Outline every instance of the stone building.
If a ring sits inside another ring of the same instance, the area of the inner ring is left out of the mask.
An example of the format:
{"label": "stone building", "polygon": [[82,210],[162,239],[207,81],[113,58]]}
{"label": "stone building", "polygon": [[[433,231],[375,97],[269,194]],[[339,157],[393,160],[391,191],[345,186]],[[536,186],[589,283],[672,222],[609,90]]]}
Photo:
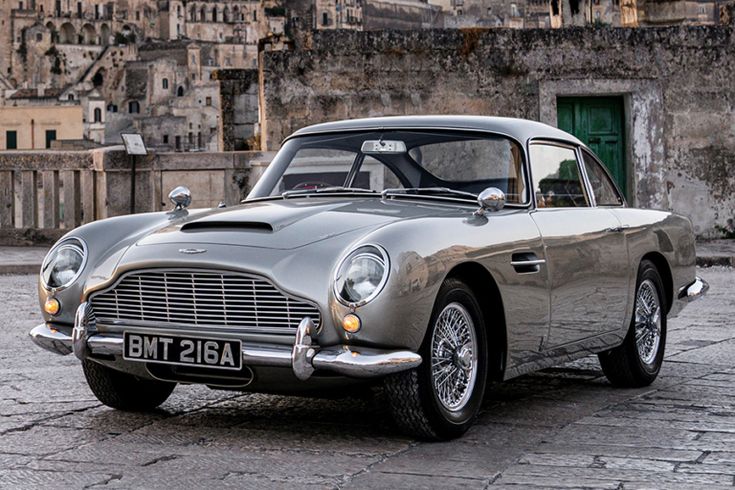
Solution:
{"label": "stone building", "polygon": [[[161,135],[153,143],[174,149],[216,149],[219,144],[217,114],[219,110],[217,83],[209,78],[214,69],[241,69],[257,67],[259,43],[264,38],[282,36],[286,25],[286,11],[277,0],[123,0],[114,2],[95,0],[0,0],[0,110],[9,103],[15,92],[22,89],[58,91],[59,103],[80,105],[83,116],[83,138],[101,144],[119,141],[120,131],[134,130],[154,134],[156,127],[167,128],[165,144]],[[140,84],[128,85],[128,78],[144,72],[149,79],[142,85],[146,90],[139,91]],[[163,80],[168,77],[169,89],[163,89]]]}
{"label": "stone building", "polygon": [[443,11],[441,7],[433,5],[426,0],[362,0],[363,6],[363,20],[364,30],[401,29],[405,30],[416,29],[439,28],[443,27]]}
{"label": "stone building", "polygon": [[722,26],[624,28],[443,30],[375,32],[325,31],[314,34],[310,47],[264,54],[261,66],[261,149],[276,150],[283,138],[300,127],[329,120],[372,116],[414,114],[471,114],[509,116],[539,120],[574,133],[598,152],[623,188],[631,205],[672,210],[691,217],[697,235],[716,236],[715,225],[725,226],[727,219],[735,216],[735,175],[731,169],[735,156],[735,40],[732,25]]}
{"label": "stone building", "polygon": [[211,74],[217,68],[216,61],[221,56],[218,44],[187,41],[159,41],[140,45],[137,60],[126,63],[121,85],[125,92],[116,98],[123,103],[109,115],[110,134],[128,131],[141,132],[148,146],[168,150],[204,150],[217,151],[219,142],[218,133],[220,108],[218,82],[212,79]]}
{"label": "stone building", "polygon": [[363,0],[315,0],[315,16],[313,20],[314,29],[345,29],[362,30],[363,26]]}
{"label": "stone building", "polygon": [[715,0],[671,0],[665,1],[639,0],[638,14],[640,18],[640,24],[646,26],[681,24],[690,25],[711,25],[720,23],[720,17],[727,2],[722,2]]}
{"label": "stone building", "polygon": [[55,148],[56,142],[81,141],[83,134],[82,111],[79,105],[58,105],[57,94],[40,94],[33,90],[28,92],[20,91],[15,94],[13,101],[20,104],[3,108],[0,112],[0,150],[26,150]]}

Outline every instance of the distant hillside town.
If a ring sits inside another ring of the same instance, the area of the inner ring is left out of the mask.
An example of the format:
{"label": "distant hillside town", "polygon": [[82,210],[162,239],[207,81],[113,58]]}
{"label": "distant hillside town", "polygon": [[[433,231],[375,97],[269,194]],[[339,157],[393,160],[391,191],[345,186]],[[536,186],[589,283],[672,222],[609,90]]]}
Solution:
{"label": "distant hillside town", "polygon": [[140,132],[149,146],[164,151],[201,151],[244,150],[258,148],[258,90],[235,94],[233,104],[248,110],[228,110],[228,127],[240,128],[234,143],[223,132],[222,82],[230,71],[241,75],[258,69],[260,52],[292,49],[297,43],[308,43],[310,31],[339,29],[360,30],[454,28],[458,29],[489,28],[559,28],[588,25],[623,27],[642,27],[658,25],[711,25],[723,22],[724,3],[719,0],[255,0],[82,0],[0,0],[0,150],[47,149],[80,149],[119,143],[121,132]]}

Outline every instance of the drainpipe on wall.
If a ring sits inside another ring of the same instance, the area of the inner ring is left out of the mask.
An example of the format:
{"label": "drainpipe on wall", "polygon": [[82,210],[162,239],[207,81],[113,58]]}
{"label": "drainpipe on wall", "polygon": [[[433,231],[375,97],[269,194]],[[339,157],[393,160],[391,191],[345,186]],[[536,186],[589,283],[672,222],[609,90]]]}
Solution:
{"label": "drainpipe on wall", "polygon": [[31,149],[35,149],[35,120],[33,119],[31,119]]}

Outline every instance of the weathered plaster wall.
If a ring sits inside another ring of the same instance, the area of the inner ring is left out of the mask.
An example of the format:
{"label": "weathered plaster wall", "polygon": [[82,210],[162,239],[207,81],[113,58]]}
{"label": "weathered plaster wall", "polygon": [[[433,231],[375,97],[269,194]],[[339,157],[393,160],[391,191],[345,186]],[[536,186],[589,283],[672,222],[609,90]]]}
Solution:
{"label": "weathered plaster wall", "polygon": [[309,124],[344,118],[406,114],[477,114],[522,117],[556,124],[556,96],[622,94],[626,102],[627,152],[632,203],[638,206],[671,209],[691,217],[698,234],[713,235],[715,224],[723,225],[735,212],[735,123],[735,37],[732,26],[633,29],[493,30],[442,30],[399,32],[316,32],[309,50],[265,53],[262,65],[262,148],[275,149],[290,132]]}
{"label": "weathered plaster wall", "polygon": [[225,151],[236,151],[257,149],[255,136],[258,129],[259,106],[258,95],[258,70],[218,70],[213,73],[213,78],[219,81],[219,93],[222,110],[220,123],[223,127],[220,132],[222,140],[219,146]]}

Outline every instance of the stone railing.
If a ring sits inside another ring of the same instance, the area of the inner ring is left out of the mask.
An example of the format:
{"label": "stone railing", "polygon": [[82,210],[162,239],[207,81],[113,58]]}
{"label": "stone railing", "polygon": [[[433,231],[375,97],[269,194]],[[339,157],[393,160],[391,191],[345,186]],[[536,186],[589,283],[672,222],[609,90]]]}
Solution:
{"label": "stone railing", "polygon": [[0,152],[0,243],[8,244],[19,241],[43,241],[59,236],[66,230],[95,219],[97,207],[95,188],[96,184],[92,153],[71,151],[57,152],[48,151],[44,152]]}
{"label": "stone railing", "polygon": [[[131,190],[133,160],[119,147],[86,151],[0,152],[0,245],[52,242],[69,230],[94,220],[131,213]],[[260,152],[229,152],[225,153],[154,153],[144,157],[135,157],[135,212],[159,211],[168,208],[167,194],[176,185],[185,185],[191,189],[193,197],[192,207],[212,207],[223,201],[230,205],[243,199],[270,161],[272,154]]]}

